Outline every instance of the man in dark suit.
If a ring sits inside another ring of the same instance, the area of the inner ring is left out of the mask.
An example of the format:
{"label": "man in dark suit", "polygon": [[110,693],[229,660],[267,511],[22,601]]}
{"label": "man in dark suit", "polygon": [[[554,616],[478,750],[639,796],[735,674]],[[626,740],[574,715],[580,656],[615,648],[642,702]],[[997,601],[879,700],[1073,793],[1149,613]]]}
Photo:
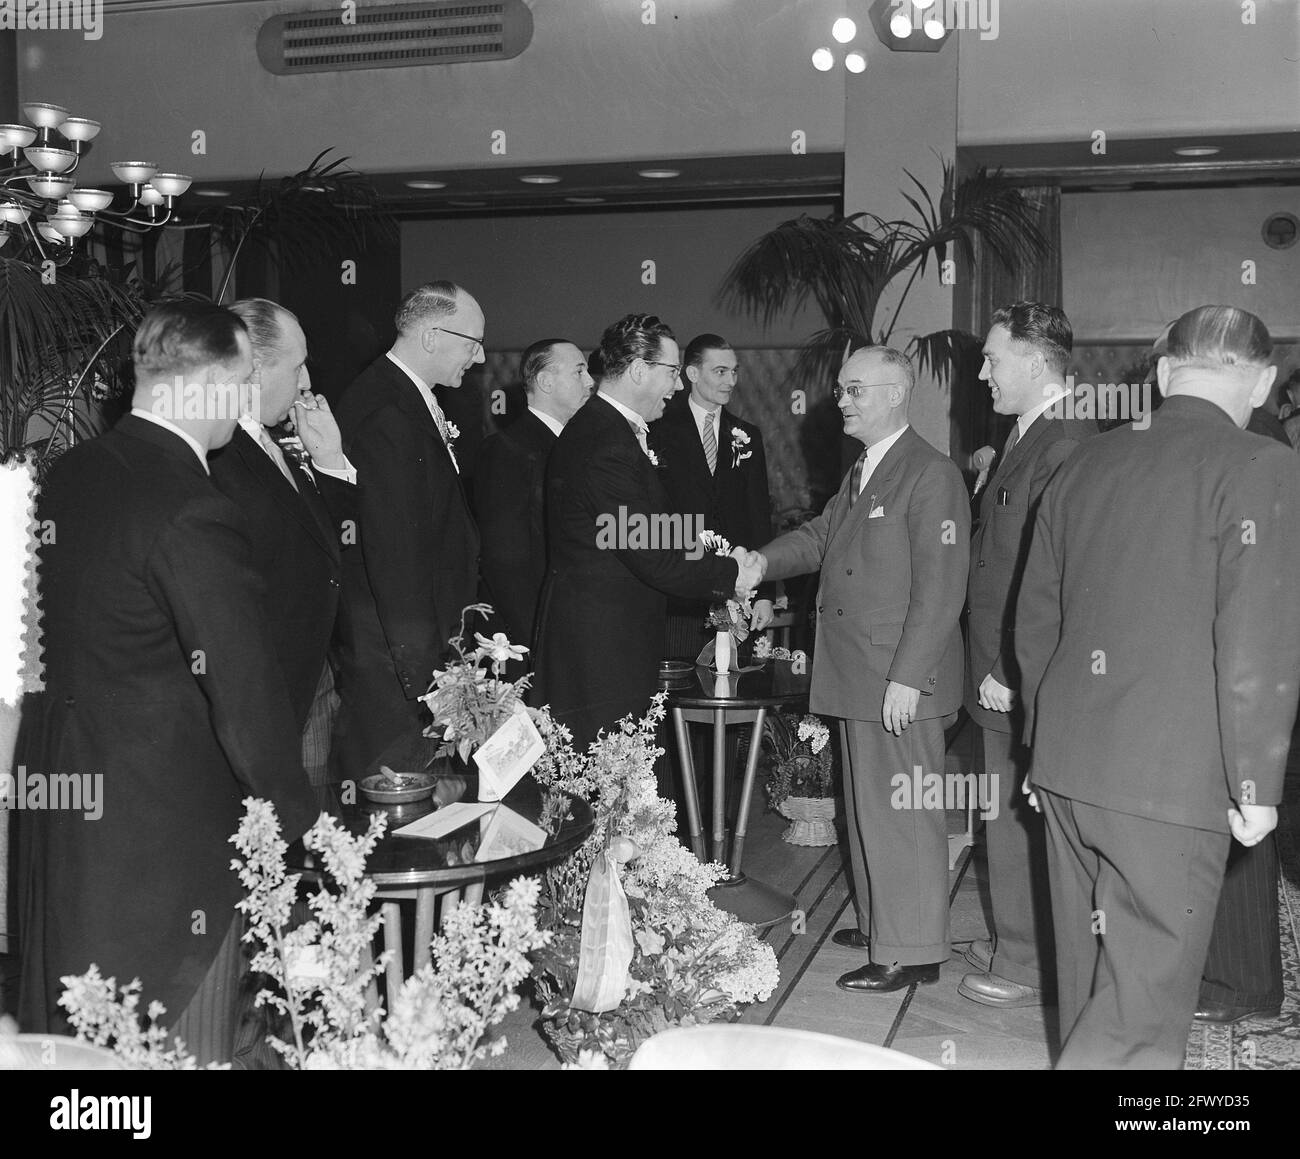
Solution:
{"label": "man in dark suit", "polygon": [[110,432],[78,446],[57,463],[45,487],[38,516],[57,531],[40,551],[46,686],[27,729],[23,761],[26,777],[73,776],[102,784],[102,814],[96,818],[61,809],[20,814],[21,1020],[25,1031],[67,1034],[59,976],[84,973],[92,963],[123,984],[139,977],[144,1001],[165,1004],[168,1025],[202,1061],[231,1059],[241,957],[238,878],[231,871],[229,838],[239,826],[244,796],[269,799],[276,807],[286,840],[300,836],[318,814],[301,765],[300,739],[264,615],[261,586],[240,512],[209,480],[205,454],[230,440],[252,364],[247,333],[237,316],[211,304],[183,300],[153,308],[135,338],[136,406]]}
{"label": "man in dark suit", "polygon": [[1061,467],[1043,495],[1017,607],[1016,630],[1034,794],[1046,821],[1058,969],[1062,1068],[1179,1068],[1182,1063],[1231,838],[1253,847],[1273,831],[1300,686],[1300,610],[1288,596],[1300,571],[1300,465],[1292,452],[1241,430],[1275,376],[1268,332],[1255,316],[1225,305],[1192,309],[1175,322],[1156,372],[1166,400],[1145,429],[1134,423],[1089,440]]}
{"label": "man in dark suit", "polygon": [[538,623],[539,648],[535,704],[549,704],[557,720],[568,727],[579,750],[626,714],[643,714],[656,689],[658,666],[663,656],[667,595],[722,601],[737,592],[748,594],[760,580],[756,568],[703,551],[679,518],[674,523],[647,439],[647,424],[661,415],[666,401],[679,387],[678,347],[669,328],[653,316],[628,315],[605,331],[601,343],[603,377],[598,391],[566,425],[552,453],[546,481],[550,562]]}
{"label": "man in dark suit", "polygon": [[762,548],[768,576],[783,578],[821,570],[810,706],[813,712],[839,717],[846,764],[844,780],[857,929],[838,932],[836,943],[869,950],[870,963],[839,978],[839,987],[856,992],[889,992],[916,983],[937,982],[941,963],[949,956],[947,831],[944,807],[919,790],[944,776],[944,724],[961,706],[962,644],[959,620],[964,600],[969,548],[969,500],[959,469],[909,427],[906,410],[916,374],[906,356],[888,347],[869,347],[855,352],[843,365],[835,392],[846,434],[862,442],[865,449],[822,514]]}
{"label": "man in dark suit", "polygon": [[[341,438],[326,401],[310,394],[306,340],[294,314],[265,299],[246,299],[230,307],[245,323],[251,340],[256,388],[229,444],[211,458],[213,483],[239,506],[254,540],[254,560],[264,580],[271,640],[285,676],[293,712],[303,738],[303,764],[323,807],[329,807],[327,757],[337,701],[327,655],[334,634],[341,578],[340,545],[342,521],[355,516],[352,494],[357,476],[341,450]],[[292,465],[267,428],[280,426],[289,418],[307,455],[301,463]]]}
{"label": "man in dark suit", "polygon": [[533,343],[521,356],[521,373],[528,403],[526,411],[510,426],[489,436],[482,445],[475,471],[474,506],[482,541],[482,573],[490,599],[511,640],[532,648],[538,601],[546,572],[545,473],[551,450],[566,423],[590,397],[592,382],[582,352],[568,340],[552,338]]}
{"label": "man in dark suit", "polygon": [[[683,355],[684,373],[689,388],[666,404],[663,416],[650,426],[649,442],[661,463],[661,473],[671,510],[689,515],[734,544],[761,544],[771,536],[771,512],[765,454],[760,429],[728,412],[726,406],[738,384],[738,358],[728,342],[716,334],[702,334],[690,341]],[[670,601],[666,654],[694,660],[709,637],[705,622],[709,610],[707,602],[674,600]],[[773,584],[762,585],[753,604],[753,630],[762,631],[773,621]]]}
{"label": "man in dark suit", "polygon": [[962,979],[957,992],[984,1005],[1011,1007],[1037,1005],[1055,984],[1050,901],[1042,817],[1029,806],[1020,790],[1028,760],[1019,735],[1024,718],[1017,700],[1019,677],[1014,648],[1015,603],[1039,500],[1048,480],[1082,440],[1098,432],[1092,419],[1074,419],[1065,372],[1072,346],[1072,331],[1064,312],[1052,305],[1021,301],[996,311],[984,345],[981,378],[988,382],[994,410],[1017,418],[979,500],[978,521],[972,533],[968,594],[969,616],[965,706],[982,736],[985,776],[998,805],[984,821],[994,939],[975,942],[965,956],[980,969]]}
{"label": "man in dark suit", "polygon": [[432,282],[405,296],[396,316],[397,337],[392,349],[364,372],[345,392],[337,412],[345,450],[357,471],[357,543],[350,547],[345,535],[340,690],[342,702],[335,740],[335,780],[354,778],[395,739],[426,716],[419,701],[459,627],[462,609],[475,601],[478,577],[479,537],[462,484],[453,444],[458,432],[447,421],[434,396],[434,384],[457,390],[467,369],[483,360],[484,316],[474,298],[450,282]]}

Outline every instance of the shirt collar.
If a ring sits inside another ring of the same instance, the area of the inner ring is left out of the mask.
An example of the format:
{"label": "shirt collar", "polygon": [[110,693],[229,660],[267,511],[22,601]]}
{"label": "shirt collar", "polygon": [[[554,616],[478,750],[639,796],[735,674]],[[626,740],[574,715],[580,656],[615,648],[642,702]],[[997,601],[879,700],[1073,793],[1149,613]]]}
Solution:
{"label": "shirt collar", "polygon": [[553,432],[557,437],[562,433],[563,425],[555,417],[529,404],[528,410]]}
{"label": "shirt collar", "polygon": [[206,452],[202,445],[188,433],[170,421],[146,409],[132,406],[131,414],[157,425],[175,434],[185,441],[192,449],[202,465],[205,472],[210,475],[210,471],[207,461]]}
{"label": "shirt collar", "polygon": [[412,369],[403,362],[390,350],[386,355],[389,360],[405,373],[422,392],[431,390],[428,384],[423,381]]}
{"label": "shirt collar", "polygon": [[688,398],[688,403],[695,420],[697,431],[702,437],[704,425],[709,415],[716,415],[715,435],[720,436],[721,412],[721,405],[711,411],[701,406],[693,397]]}
{"label": "shirt collar", "polygon": [[648,432],[648,426],[642,416],[601,389],[599,396],[621,413],[639,433],[644,434]]}
{"label": "shirt collar", "polygon": [[1061,399],[1071,394],[1071,390],[1062,385],[1058,393],[1052,395],[1042,403],[1017,418],[1017,425],[1019,429],[1019,438],[1023,438],[1035,420]]}
{"label": "shirt collar", "polygon": [[867,448],[868,463],[874,468],[883,458],[888,451],[911,425],[905,424],[899,430]]}

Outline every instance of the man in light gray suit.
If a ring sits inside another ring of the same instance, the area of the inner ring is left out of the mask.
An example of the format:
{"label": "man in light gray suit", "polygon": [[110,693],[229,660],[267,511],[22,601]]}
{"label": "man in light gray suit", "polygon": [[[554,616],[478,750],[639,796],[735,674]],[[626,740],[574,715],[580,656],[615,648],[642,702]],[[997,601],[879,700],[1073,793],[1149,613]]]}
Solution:
{"label": "man in light gray suit", "polygon": [[870,963],[838,979],[840,988],[857,992],[884,992],[938,980],[940,965],[949,955],[947,833],[943,802],[917,801],[912,786],[944,773],[944,723],[961,705],[963,656],[959,619],[964,602],[969,548],[969,500],[958,468],[908,427],[907,408],[916,375],[907,357],[888,347],[868,347],[854,353],[842,367],[835,393],[846,432],[866,448],[822,514],[758,552],[772,579],[821,570],[810,706],[813,712],[839,717],[846,764],[844,780],[857,929],[837,932],[836,944],[870,950]]}

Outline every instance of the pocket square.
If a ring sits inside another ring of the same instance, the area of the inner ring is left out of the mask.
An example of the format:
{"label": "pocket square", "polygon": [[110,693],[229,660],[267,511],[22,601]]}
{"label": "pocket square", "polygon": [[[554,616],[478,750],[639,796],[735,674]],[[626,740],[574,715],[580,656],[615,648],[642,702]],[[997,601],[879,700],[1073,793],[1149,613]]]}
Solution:
{"label": "pocket square", "polygon": [[883,506],[877,506],[870,510],[868,517],[870,519],[879,518],[883,518],[885,513],[884,512]]}

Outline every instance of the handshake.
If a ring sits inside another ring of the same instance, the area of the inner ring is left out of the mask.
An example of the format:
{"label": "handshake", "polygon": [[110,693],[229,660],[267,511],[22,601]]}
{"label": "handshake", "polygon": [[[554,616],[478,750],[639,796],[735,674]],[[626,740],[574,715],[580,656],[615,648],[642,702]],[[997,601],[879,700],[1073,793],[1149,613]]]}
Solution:
{"label": "handshake", "polygon": [[750,600],[763,579],[768,567],[768,560],[759,552],[738,547],[731,552],[731,557],[738,562],[738,573],[735,587],[737,598],[742,601]]}

